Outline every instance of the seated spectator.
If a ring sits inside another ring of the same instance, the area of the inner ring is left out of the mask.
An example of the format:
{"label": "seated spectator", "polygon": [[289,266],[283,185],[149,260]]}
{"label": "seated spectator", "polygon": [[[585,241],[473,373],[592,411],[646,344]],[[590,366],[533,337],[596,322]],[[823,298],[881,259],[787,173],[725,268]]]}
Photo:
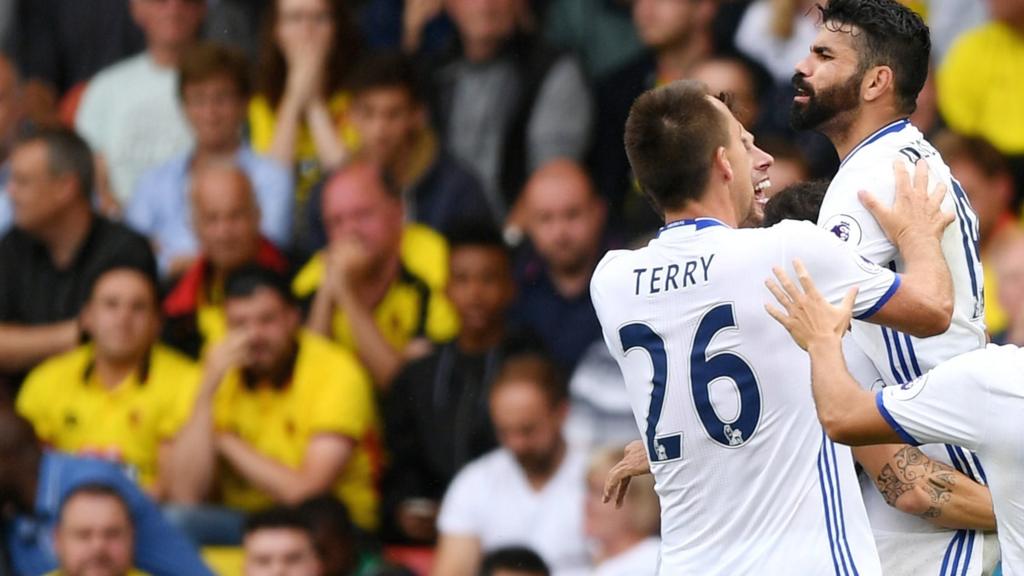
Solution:
{"label": "seated spectator", "polygon": [[115,465],[101,460],[75,457],[54,452],[43,452],[30,423],[8,409],[0,409],[0,509],[13,512],[12,516],[4,518],[3,530],[5,545],[16,575],[39,576],[59,567],[52,536],[58,523],[62,506],[76,489],[85,486],[101,486],[114,490],[127,507],[133,528],[133,553],[135,565],[153,576],[212,576],[189,541],[167,523],[158,507]]}
{"label": "seated spectator", "polygon": [[587,151],[593,114],[590,94],[582,71],[574,58],[550,48],[539,38],[518,29],[524,3],[514,0],[447,0],[445,5],[458,30],[459,42],[433,65],[430,73],[432,105],[443,146],[474,171],[481,181],[489,201],[499,221],[503,221],[516,202],[516,198],[532,172],[555,158],[564,157],[581,160]]}
{"label": "seated spectator", "polygon": [[156,269],[146,239],[94,213],[91,205],[93,176],[92,155],[84,141],[71,131],[58,129],[39,132],[17,141],[11,159],[11,177],[8,189],[13,205],[15,227],[0,241],[0,378],[7,378],[9,385],[1,388],[8,394],[13,392],[22,374],[47,357],[71,350],[79,344],[81,333],[76,317],[99,273],[115,265],[126,265],[146,269]]}
{"label": "seated spectator", "polygon": [[[998,295],[999,290],[993,262],[1006,245],[1023,235],[1019,221],[1014,213],[1014,180],[1007,160],[990,143],[979,137],[964,137],[948,132],[939,135],[933,142],[966,194],[978,218],[980,256],[983,264],[985,294]],[[999,333],[1006,327],[1008,318],[998,298],[986,298],[985,324],[991,334]]]}
{"label": "seated spectator", "polygon": [[990,0],[989,4],[992,21],[965,33],[955,42],[939,68],[937,79],[939,109],[948,126],[957,133],[985,138],[1006,156],[1024,156],[1024,109],[1019,105],[1024,98],[1024,3],[1017,0]]}
{"label": "seated spectator", "polygon": [[421,100],[412,63],[396,53],[368,57],[354,70],[350,83],[352,94],[351,120],[360,137],[361,149],[364,158],[381,166],[395,177],[397,186],[402,189],[406,219],[421,223],[445,234],[449,233],[457,220],[490,221],[496,219],[477,178],[473,175],[441,147],[430,127],[426,103]]}
{"label": "seated spectator", "polygon": [[731,106],[737,119],[750,131],[755,131],[760,121],[761,91],[755,72],[748,62],[738,57],[714,57],[699,63],[693,68],[690,78],[703,82],[707,85],[709,94],[729,94],[732,99]]}
{"label": "seated spectator", "polygon": [[587,550],[582,529],[584,498],[585,456],[569,449],[561,434],[567,408],[566,386],[554,364],[537,354],[522,354],[506,361],[492,385],[490,396],[490,410],[501,447],[466,466],[455,478],[444,498],[438,524],[441,535],[433,575],[438,576],[473,576],[486,553],[508,545],[527,545],[537,551],[556,575],[582,569],[588,565]]}
{"label": "seated spectator", "polygon": [[10,174],[10,157],[13,145],[20,129],[24,127],[23,116],[23,101],[22,84],[14,65],[8,58],[0,54],[0,235],[5,234],[13,224],[13,212],[10,196],[7,189],[9,184]]}
{"label": "seated spectator", "polygon": [[745,12],[736,33],[735,43],[738,49],[748,57],[759,63],[769,71],[777,84],[788,86],[794,71],[794,65],[805,57],[817,34],[818,14],[815,8],[817,0],[755,0]]}
{"label": "seated spectator", "polygon": [[326,173],[341,165],[348,156],[348,148],[356,140],[346,127],[345,116],[349,107],[349,95],[342,87],[358,52],[358,38],[350,18],[348,4],[342,0],[273,0],[267,10],[267,21],[261,42],[256,95],[250,102],[248,116],[251,142],[254,149],[297,171],[297,194],[300,201],[305,200],[311,187]]}
{"label": "seated spectator", "polygon": [[[378,497],[374,483],[378,453],[378,423],[371,385],[354,356],[301,329],[299,310],[283,277],[261,268],[249,267],[237,270],[226,280],[224,290],[228,332],[224,341],[208,352],[194,413],[179,437],[191,456],[180,475],[191,479],[188,488],[199,502],[216,485],[226,507],[250,511],[276,504],[296,504],[313,496],[330,492],[346,504],[354,521],[361,529],[374,530],[377,524]],[[222,473],[214,477],[220,460]]]}
{"label": "seated spectator", "polygon": [[59,565],[57,576],[129,576],[134,561],[133,554],[134,529],[128,505],[115,489],[106,486],[85,484],[77,488],[66,497],[60,509],[59,518],[54,535],[54,545]]}
{"label": "seated spectator", "polygon": [[176,484],[174,474],[174,439],[190,414],[199,378],[199,370],[190,360],[157,343],[160,321],[156,280],[138,269],[115,267],[100,275],[81,314],[82,330],[89,338],[89,343],[46,361],[30,373],[17,399],[17,411],[31,421],[39,438],[53,448],[63,452],[106,459],[123,466],[155,500],[174,499]]}
{"label": "seated spectator", "polygon": [[244,540],[244,576],[326,576],[316,548],[312,527],[299,511],[288,508],[273,508],[253,514],[246,522]]}
{"label": "seated spectator", "polygon": [[521,291],[513,316],[538,335],[564,371],[571,372],[582,355],[592,343],[602,339],[600,327],[590,299],[589,281],[594,268],[607,247],[604,235],[607,207],[594,189],[590,179],[579,165],[560,159],[549,164],[533,175],[524,192],[523,208],[526,219],[526,233],[535,252],[522,267],[518,284]]}
{"label": "seated spectator", "polygon": [[634,186],[629,164],[623,145],[625,122],[633,101],[647,89],[690,76],[697,65],[709,56],[711,49],[708,32],[718,4],[710,0],[689,0],[668,2],[659,0],[636,0],[632,6],[633,22],[646,50],[633,60],[612,73],[594,89],[598,99],[595,141],[590,160],[594,178],[614,214],[621,214],[617,224],[631,236],[658,229],[660,220],[641,193]]}
{"label": "seated spectator", "polygon": [[203,43],[185,50],[179,66],[179,96],[195,141],[194,148],[143,174],[125,213],[127,223],[150,238],[154,245],[162,276],[173,278],[179,276],[199,255],[189,196],[189,182],[205,165],[217,163],[235,163],[244,171],[250,182],[260,209],[260,229],[277,247],[285,249],[291,241],[293,190],[290,168],[253,153],[241,140],[246,106],[249,96],[247,73],[248,64],[242,55],[215,44]]}
{"label": "seated spectator", "polygon": [[591,459],[586,480],[587,486],[584,525],[585,533],[595,544],[593,554],[595,570],[591,573],[595,576],[633,576],[657,573],[660,554],[660,540],[657,536],[660,523],[660,503],[654,488],[654,478],[650,475],[633,478],[621,507],[602,503],[605,479],[612,468],[623,456],[623,450],[619,448],[598,450]]}
{"label": "seated spectator", "polygon": [[544,37],[557,47],[573,51],[578,54],[588,78],[600,80],[638,55],[643,48],[630,17],[630,2],[622,0],[553,0],[547,3],[546,13],[542,19]]}
{"label": "seated spectator", "polygon": [[499,233],[494,228],[468,225],[455,231],[451,238],[448,295],[462,321],[459,336],[430,355],[406,365],[395,380],[384,409],[387,445],[391,453],[391,467],[385,478],[385,525],[396,539],[430,543],[436,536],[435,524],[438,504],[455,474],[468,462],[495,448],[496,441],[487,410],[488,390],[504,351],[502,344],[506,336],[506,317],[516,292],[509,255]]}
{"label": "seated spectator", "polygon": [[324,185],[323,214],[329,245],[314,256],[296,276],[293,286],[299,299],[312,300],[308,321],[310,330],[331,338],[358,355],[378,387],[385,391],[406,359],[429,351],[429,343],[449,340],[457,332],[457,319],[443,292],[448,272],[446,243],[437,233],[421,225],[403,225],[403,210],[399,190],[381,170],[366,162],[354,162],[337,173]]}
{"label": "seated spectator", "polygon": [[1024,346],[1024,239],[1015,236],[995,257],[992,266],[998,290],[995,294],[996,298],[992,298],[987,301],[998,300],[1001,308],[1005,310],[1007,315],[1007,321],[1003,330],[998,332],[990,331],[992,342],[996,344],[1013,344],[1019,346]]}
{"label": "seated spectator", "polygon": [[207,347],[222,340],[226,330],[223,309],[223,282],[231,272],[248,264],[255,264],[280,273],[287,272],[288,263],[280,252],[259,233],[260,211],[248,177],[236,164],[211,164],[193,172],[191,186],[191,218],[199,246],[199,255],[172,288],[162,304],[166,318],[164,326],[164,341],[196,359]]}
{"label": "seated spectator", "polygon": [[82,97],[75,119],[76,128],[94,149],[99,167],[99,200],[104,212],[117,214],[130,198],[141,175],[147,170],[186,150],[192,144],[188,126],[176,97],[178,74],[177,68],[183,51],[196,40],[206,7],[205,0],[174,2],[147,0],[130,0],[131,16],[146,35],[146,48],[144,52],[106,68],[91,79]]}
{"label": "seated spectator", "polygon": [[331,496],[323,496],[304,501],[297,509],[311,527],[315,546],[319,553],[324,576],[416,576],[402,567],[385,562],[381,557],[381,551],[374,540],[368,538],[354,526],[343,503]]}
{"label": "seated spectator", "polygon": [[530,549],[522,547],[509,547],[496,550],[490,553],[484,558],[480,572],[480,576],[550,576],[550,572],[543,559]]}

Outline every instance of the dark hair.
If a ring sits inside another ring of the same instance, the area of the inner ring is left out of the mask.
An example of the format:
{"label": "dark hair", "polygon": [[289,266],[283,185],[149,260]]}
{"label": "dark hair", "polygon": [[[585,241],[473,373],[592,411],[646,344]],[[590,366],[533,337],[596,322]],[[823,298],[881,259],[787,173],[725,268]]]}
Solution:
{"label": "dark hair", "polygon": [[643,93],[632,105],[625,127],[625,147],[634,175],[642,189],[660,210],[679,209],[690,201],[700,198],[709,180],[712,163],[717,149],[728,145],[730,139],[725,118],[710,101],[705,84],[686,79]]}
{"label": "dark hair", "polygon": [[92,196],[92,192],[94,184],[94,160],[92,152],[88,144],[73,130],[62,127],[40,128],[22,136],[17,140],[16,147],[24,146],[37,142],[41,142],[47,147],[48,167],[50,174],[54,176],[73,175],[77,181],[82,194],[89,200]]}
{"label": "dark hair", "polygon": [[546,354],[530,350],[525,350],[518,353],[509,355],[502,364],[495,378],[491,388],[491,393],[511,382],[528,382],[534,384],[547,399],[552,407],[557,406],[565,402],[569,396],[568,384],[563,372]]}
{"label": "dark hair", "polygon": [[185,90],[188,86],[206,81],[216,77],[224,76],[230,79],[234,85],[240,99],[246,102],[251,94],[248,63],[244,55],[236,49],[221,44],[206,41],[198,43],[186,49],[182,55],[179,65],[178,91],[180,99],[184,100]]}
{"label": "dark hair", "polygon": [[490,222],[480,222],[463,219],[455,222],[446,236],[448,241],[450,251],[463,247],[474,247],[491,248],[500,251],[508,256],[509,250],[500,231]]}
{"label": "dark hair", "polygon": [[[346,78],[360,50],[361,44],[358,31],[354,24],[346,0],[324,0],[331,11],[334,31],[333,43],[326,61],[324,95],[328,97],[342,90]],[[287,75],[287,63],[276,39],[276,29],[279,18],[279,0],[273,0],[266,10],[263,25],[257,79],[257,91],[269,100],[271,107],[276,109],[284,94]]]}
{"label": "dark hair", "polygon": [[246,519],[243,532],[246,536],[261,530],[276,529],[290,529],[303,532],[309,537],[310,544],[315,548],[312,527],[305,515],[295,508],[283,506],[275,506],[249,515]]}
{"label": "dark hair", "polygon": [[401,52],[393,51],[371,53],[359,60],[354,67],[346,84],[354,96],[376,89],[404,89],[414,102],[423,102],[423,97],[415,68],[411,60]]}
{"label": "dark hair", "polygon": [[499,570],[513,570],[534,573],[540,576],[550,576],[550,571],[543,559],[535,552],[528,547],[503,547],[489,553],[483,558],[479,576],[492,576]]}
{"label": "dark hair", "polygon": [[261,289],[270,289],[290,305],[294,305],[296,301],[285,276],[277,272],[255,264],[248,264],[230,273],[224,282],[224,296],[226,300],[234,298],[248,298]]}
{"label": "dark hair", "polygon": [[770,198],[764,208],[764,219],[761,227],[770,227],[784,220],[799,220],[816,222],[829,184],[828,180],[815,180],[793,184],[787,187]]}
{"label": "dark hair", "polygon": [[94,482],[82,484],[74,487],[65,494],[61,502],[58,520],[63,521],[65,508],[69,501],[80,495],[104,497],[112,499],[118,502],[131,524],[132,518],[129,506],[121,493],[115,487]]}
{"label": "dark hair", "polygon": [[[931,44],[928,28],[920,16],[895,0],[829,0],[826,6],[818,6],[823,24],[828,30],[849,32],[855,40],[859,58],[859,74],[871,67],[882,65],[892,68],[894,77],[894,91],[900,111],[905,114],[911,114],[916,108],[916,100],[928,76]],[[853,26],[861,32],[846,29]]]}
{"label": "dark hair", "polygon": [[969,162],[979,169],[988,178],[1012,174],[1007,158],[986,139],[979,136],[964,136],[951,132],[943,132],[936,137],[933,142],[947,164],[960,160]]}

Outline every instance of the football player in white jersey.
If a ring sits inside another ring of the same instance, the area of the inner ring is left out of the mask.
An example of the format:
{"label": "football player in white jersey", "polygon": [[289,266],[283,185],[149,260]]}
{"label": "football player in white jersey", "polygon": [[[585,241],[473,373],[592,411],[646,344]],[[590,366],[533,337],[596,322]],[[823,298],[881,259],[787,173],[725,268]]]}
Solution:
{"label": "football player in white jersey", "polygon": [[[885,327],[854,321],[852,341],[846,344],[851,369],[864,386],[901,385],[923,374],[947,358],[985,345],[983,278],[979,256],[977,220],[965,194],[937,152],[908,120],[928,72],[930,49],[929,31],[919,16],[895,0],[831,0],[820,9],[822,25],[806,59],[797,64],[793,84],[796,90],[791,119],[794,128],[818,130],[833,142],[842,164],[829,188],[819,214],[819,225],[853,246],[869,261],[899,272],[906,263],[856,196],[860,188],[877,192],[879,201],[891,204],[894,188],[892,162],[928,162],[930,181],[946,185],[948,192],[943,207],[957,217],[942,239],[942,251],[954,281],[955,303],[951,327],[942,335],[924,339]],[[980,531],[950,528],[992,528],[988,519],[968,526],[937,525],[936,518],[928,518],[930,507],[917,507],[902,496],[909,482],[908,463],[914,463],[913,474],[928,474],[940,486],[948,469],[931,463],[949,464],[978,482],[984,482],[983,463],[973,454],[958,447],[939,444],[918,449],[897,445],[857,449],[855,455],[879,490],[865,482],[864,497],[886,574],[897,576],[961,574],[977,576],[995,565],[996,550],[983,554],[984,539]]]}
{"label": "football player in white jersey", "polygon": [[699,574],[881,574],[848,449],[828,442],[817,421],[808,389],[808,359],[763,311],[760,298],[769,296],[760,279],[776,265],[800,257],[823,281],[823,290],[837,302],[853,285],[861,288],[854,307],[859,317],[888,324],[920,336],[941,333],[948,327],[952,296],[948,270],[941,258],[939,239],[950,218],[938,210],[939,196],[930,199],[923,184],[909,193],[917,202],[900,202],[877,213],[909,265],[902,275],[864,261],[846,244],[809,223],[785,222],[769,229],[735,229],[753,211],[754,189],[751,179],[752,138],[721,103],[696,82],[677,82],[643,94],[635,103],[626,124],[626,148],[636,179],[665,216],[666,226],[648,246],[634,251],[611,251],[602,259],[591,280],[592,299],[609,349],[622,370],[634,415],[646,446],[662,508],[661,575]]}
{"label": "football player in white jersey", "polygon": [[[1019,456],[1024,448],[1024,385],[1024,350],[1014,346],[988,346],[946,360],[922,376],[898,386],[888,386],[874,393],[863,390],[846,368],[840,340],[850,323],[855,298],[851,292],[838,308],[825,301],[802,266],[796,265],[800,287],[782,270],[777,270],[778,283],[771,281],[771,290],[786,312],[769,305],[769,312],[788,329],[795,341],[811,355],[813,391],[818,417],[829,438],[850,445],[904,442],[914,446],[920,443],[950,443],[977,451],[985,461],[998,524],[998,537],[1001,545],[1003,573],[1008,576],[1024,576],[1024,460]],[[956,555],[970,552],[965,548],[942,559],[947,568],[953,564]]]}

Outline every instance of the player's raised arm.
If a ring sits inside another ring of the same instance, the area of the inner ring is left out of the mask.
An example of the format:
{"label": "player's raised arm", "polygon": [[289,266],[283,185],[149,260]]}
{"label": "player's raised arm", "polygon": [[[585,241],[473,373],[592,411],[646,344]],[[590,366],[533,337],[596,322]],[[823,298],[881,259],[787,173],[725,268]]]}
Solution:
{"label": "player's raised arm", "polygon": [[945,186],[940,184],[933,193],[928,194],[928,169],[924,160],[917,162],[912,183],[902,161],[894,162],[896,188],[894,201],[891,207],[884,205],[868,192],[860,192],[861,201],[876,219],[885,233],[898,249],[906,265],[899,289],[868,321],[888,325],[918,337],[926,337],[944,333],[949,327],[953,311],[953,286],[951,276],[941,248],[941,238],[946,227],[954,221],[954,215],[941,211],[941,204],[946,192]]}
{"label": "player's raised arm", "polygon": [[842,353],[841,340],[849,326],[857,289],[851,289],[838,307],[828,303],[818,291],[802,263],[798,261],[793,264],[802,288],[798,288],[781,268],[775,268],[776,280],[768,280],[767,286],[784,310],[769,304],[765,306],[769,314],[786,328],[798,345],[810,354],[812,369],[812,389],[819,421],[828,436],[837,442],[850,445],[901,443],[901,438],[885,420],[875,405],[874,395],[859,386],[847,369]]}

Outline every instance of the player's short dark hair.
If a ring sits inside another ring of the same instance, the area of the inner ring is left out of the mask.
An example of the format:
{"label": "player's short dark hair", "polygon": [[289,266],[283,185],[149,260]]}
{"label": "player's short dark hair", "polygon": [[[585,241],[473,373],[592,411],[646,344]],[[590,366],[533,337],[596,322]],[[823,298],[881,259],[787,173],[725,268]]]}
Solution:
{"label": "player's short dark hair", "polygon": [[550,570],[541,557],[531,549],[519,546],[497,549],[487,554],[483,559],[479,576],[492,576],[500,570],[512,570],[534,574],[538,576],[550,576]]}
{"label": "player's short dark hair", "polygon": [[357,97],[372,90],[393,89],[400,89],[405,91],[413,102],[423,102],[423,96],[415,67],[410,58],[397,51],[371,52],[359,60],[353,69],[347,82],[348,87],[353,96]]}
{"label": "player's short dark hair", "polygon": [[816,222],[829,184],[828,180],[814,180],[794,184],[787,187],[770,198],[764,208],[764,216],[762,227],[770,227],[784,220],[798,220]]}
{"label": "player's short dark hair", "polygon": [[1007,175],[1013,176],[1009,162],[1006,157],[985,138],[978,136],[965,136],[946,131],[940,134],[933,140],[933,144],[942,156],[947,165],[957,161],[966,161],[973,165],[988,178]]}
{"label": "player's short dark hair", "polygon": [[851,32],[857,46],[860,73],[874,66],[884,65],[892,69],[894,76],[894,90],[900,111],[905,114],[911,114],[916,108],[916,100],[926,81],[929,69],[931,45],[928,27],[919,15],[896,0],[829,0],[825,6],[818,5],[823,25],[830,30],[839,31],[851,26],[860,30]]}
{"label": "player's short dark hair", "polygon": [[206,81],[216,77],[227,77],[234,85],[240,100],[247,101],[251,94],[251,87],[248,62],[243,54],[235,49],[215,42],[203,41],[188,48],[183,52],[179,65],[178,94],[183,101],[185,92],[188,86]]}
{"label": "player's short dark hair", "polygon": [[501,233],[493,223],[464,220],[455,222],[446,236],[451,251],[465,247],[488,248],[500,251],[507,256],[510,256],[508,247],[503,238]]}
{"label": "player's short dark hair", "polygon": [[726,147],[730,143],[726,119],[710,101],[705,84],[696,81],[684,80],[645,92],[633,103],[625,128],[625,147],[634,175],[642,189],[659,210],[677,210],[689,202],[700,198],[708,182],[716,150],[720,147]]}
{"label": "player's short dark hair", "polygon": [[264,289],[272,290],[288,304],[292,305],[297,304],[294,295],[291,291],[288,280],[283,274],[256,264],[248,264],[230,273],[225,280],[224,289],[225,300],[250,297],[258,291]]}
{"label": "player's short dark hair", "polygon": [[94,496],[112,499],[118,503],[124,512],[125,516],[129,519],[129,523],[132,523],[132,516],[128,505],[124,497],[117,489],[112,486],[94,482],[80,484],[74,487],[66,493],[61,501],[58,517],[58,522],[63,521],[63,518],[66,505],[74,498],[80,496]]}
{"label": "player's short dark hair", "polygon": [[275,506],[252,514],[247,517],[244,525],[243,534],[247,536],[260,530],[287,529],[302,532],[308,536],[311,545],[315,548],[312,525],[304,514],[295,508],[284,506]]}
{"label": "player's short dark hair", "polygon": [[51,175],[56,176],[72,175],[78,183],[80,191],[87,199],[91,199],[94,185],[94,159],[91,149],[84,139],[71,129],[62,127],[47,127],[29,131],[18,138],[14,147],[19,147],[38,142],[43,143],[47,150],[48,164],[48,169]]}
{"label": "player's short dark hair", "polygon": [[568,383],[564,373],[551,359],[548,355],[538,351],[527,349],[507,356],[500,368],[491,387],[492,394],[503,386],[513,382],[517,383],[528,382],[536,386],[542,393],[548,401],[550,406],[555,407],[567,401],[569,396]]}

